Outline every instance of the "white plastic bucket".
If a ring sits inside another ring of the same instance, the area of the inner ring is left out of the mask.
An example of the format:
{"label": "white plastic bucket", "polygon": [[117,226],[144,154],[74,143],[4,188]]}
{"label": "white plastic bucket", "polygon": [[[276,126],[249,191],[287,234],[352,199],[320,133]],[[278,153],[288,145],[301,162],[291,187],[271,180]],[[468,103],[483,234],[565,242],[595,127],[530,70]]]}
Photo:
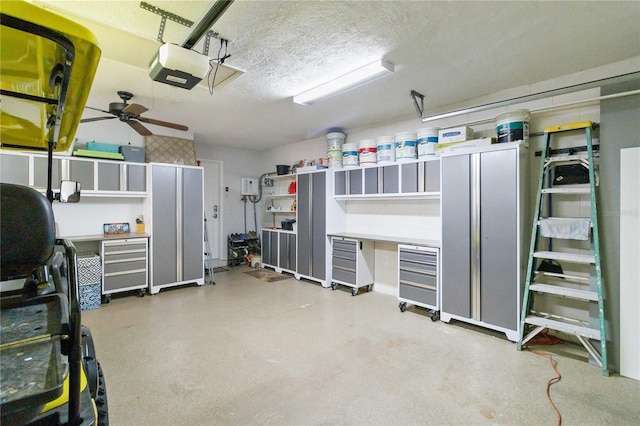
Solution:
{"label": "white plastic bucket", "polygon": [[338,149],[329,149],[327,154],[328,160],[328,167],[330,168],[334,168],[338,169],[342,168],[342,157],[343,155],[342,148]]}
{"label": "white plastic bucket", "polygon": [[359,161],[360,165],[369,164],[377,164],[377,145],[375,139],[365,139],[359,141]]}
{"label": "white plastic bucket", "polygon": [[416,134],[414,133],[405,132],[396,134],[395,139],[395,151],[396,161],[399,162],[416,159],[417,158],[416,141]]}
{"label": "white plastic bucket", "polygon": [[529,110],[516,110],[501,114],[496,117],[496,124],[497,142],[499,143],[519,141],[528,142],[529,134],[529,120],[530,114]]}
{"label": "white plastic bucket", "polygon": [[419,129],[417,133],[417,145],[418,159],[428,155],[435,155],[435,148],[438,141],[438,136],[440,128],[436,127],[437,128],[429,128]]}
{"label": "white plastic bucket", "polygon": [[377,160],[377,164],[381,165],[390,164],[395,162],[395,141],[394,137],[390,136],[381,136],[376,139],[376,144],[377,150],[376,154]]}
{"label": "white plastic bucket", "polygon": [[340,149],[341,151],[345,138],[345,134],[341,132],[331,132],[327,133],[327,142],[328,148],[327,146],[328,151],[333,150]]}
{"label": "white plastic bucket", "polygon": [[358,143],[345,143],[342,147],[342,166],[346,168],[349,167],[358,167]]}

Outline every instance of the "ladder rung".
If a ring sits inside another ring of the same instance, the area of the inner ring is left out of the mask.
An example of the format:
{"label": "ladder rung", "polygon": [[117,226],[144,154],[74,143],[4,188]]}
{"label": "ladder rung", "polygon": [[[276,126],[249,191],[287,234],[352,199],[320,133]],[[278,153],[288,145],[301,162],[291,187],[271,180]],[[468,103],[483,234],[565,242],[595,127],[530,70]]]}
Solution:
{"label": "ladder rung", "polygon": [[573,194],[590,194],[591,190],[589,186],[571,187],[568,186],[563,188],[558,187],[550,188],[544,188],[540,191],[543,193]]}
{"label": "ladder rung", "polygon": [[558,252],[546,251],[534,252],[534,257],[538,258],[547,259],[559,260],[571,262],[576,263],[591,264],[595,263],[595,254],[579,254]]}
{"label": "ladder rung", "polygon": [[588,154],[575,154],[573,155],[551,156],[546,158],[546,163],[559,163],[557,162],[579,163],[584,164],[586,161],[586,167],[588,164]]}
{"label": "ladder rung", "polygon": [[544,271],[535,271],[533,272],[537,275],[559,278],[585,282],[589,282],[590,281],[590,277],[581,276],[577,275],[573,275],[561,273],[556,273]]}
{"label": "ladder rung", "polygon": [[555,320],[533,316],[529,316],[525,318],[525,323],[537,326],[546,327],[550,329],[561,331],[570,334],[586,337],[592,339],[600,340],[600,331],[598,330],[587,327],[570,324]]}
{"label": "ladder rung", "polygon": [[583,121],[581,122],[577,122],[559,125],[557,126],[549,126],[544,128],[544,133],[552,133],[568,131],[581,129],[592,128],[592,121]]}
{"label": "ladder rung", "polygon": [[598,301],[598,295],[596,292],[583,290],[575,289],[553,285],[545,284],[532,284],[528,287],[531,291],[535,291],[541,293],[552,294],[577,299],[593,301]]}

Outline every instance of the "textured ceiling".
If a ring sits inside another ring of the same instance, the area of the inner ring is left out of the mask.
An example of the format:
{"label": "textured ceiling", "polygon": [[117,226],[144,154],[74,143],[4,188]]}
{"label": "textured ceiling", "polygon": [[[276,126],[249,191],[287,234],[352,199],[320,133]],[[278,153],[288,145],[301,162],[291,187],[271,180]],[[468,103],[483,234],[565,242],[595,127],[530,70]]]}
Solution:
{"label": "textured ceiling", "polygon": [[[197,141],[260,150],[319,136],[330,129],[357,127],[415,114],[409,93],[412,88],[425,94],[425,107],[429,109],[623,60],[640,55],[640,2],[444,1],[235,1],[212,28],[230,41],[228,65],[243,70],[245,74],[211,94],[204,83],[189,91],[150,81],[146,68],[159,44],[156,40],[161,17],[140,8],[139,1],[36,1],[72,17],[94,30],[104,53],[87,105],[103,108],[117,99],[116,90],[129,90],[137,96],[133,100],[150,108],[145,116],[189,125]],[[294,104],[291,97],[327,79],[382,57],[395,65],[395,74],[370,84],[307,107]],[[213,2],[148,0],[152,5],[197,22]],[[164,35],[164,42],[182,43],[191,30],[169,20]],[[220,43],[213,39],[209,56],[215,56]],[[150,127],[152,131],[161,133],[162,129]]]}

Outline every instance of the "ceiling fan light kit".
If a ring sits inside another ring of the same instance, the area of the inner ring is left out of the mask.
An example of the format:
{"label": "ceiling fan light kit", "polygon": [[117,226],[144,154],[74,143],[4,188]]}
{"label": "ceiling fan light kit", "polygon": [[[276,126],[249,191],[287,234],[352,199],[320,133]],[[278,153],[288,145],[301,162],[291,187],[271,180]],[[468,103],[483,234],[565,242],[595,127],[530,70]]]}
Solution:
{"label": "ceiling fan light kit", "polygon": [[390,74],[394,73],[394,65],[384,59],[380,59],[320,85],[304,92],[293,97],[293,102],[303,105],[310,105],[317,101],[339,94],[371,82]]}
{"label": "ceiling fan light kit", "polygon": [[155,81],[190,90],[201,81],[207,74],[209,70],[209,56],[201,54],[195,51],[184,48],[178,45],[166,43],[160,46],[155,56],[152,60],[149,69],[149,76]]}

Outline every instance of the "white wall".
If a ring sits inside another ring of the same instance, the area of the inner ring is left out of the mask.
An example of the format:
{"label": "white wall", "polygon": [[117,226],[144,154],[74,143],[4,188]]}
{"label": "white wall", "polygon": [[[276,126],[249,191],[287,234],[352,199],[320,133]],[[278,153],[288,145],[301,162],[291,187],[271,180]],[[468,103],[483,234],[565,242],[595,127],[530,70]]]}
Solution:
{"label": "white wall", "polygon": [[81,202],[69,204],[56,202],[52,203],[57,226],[58,236],[67,237],[90,235],[103,235],[103,223],[115,223],[128,222],[133,232],[135,231],[136,218],[143,214],[143,198],[124,199],[120,198],[81,196]]}

